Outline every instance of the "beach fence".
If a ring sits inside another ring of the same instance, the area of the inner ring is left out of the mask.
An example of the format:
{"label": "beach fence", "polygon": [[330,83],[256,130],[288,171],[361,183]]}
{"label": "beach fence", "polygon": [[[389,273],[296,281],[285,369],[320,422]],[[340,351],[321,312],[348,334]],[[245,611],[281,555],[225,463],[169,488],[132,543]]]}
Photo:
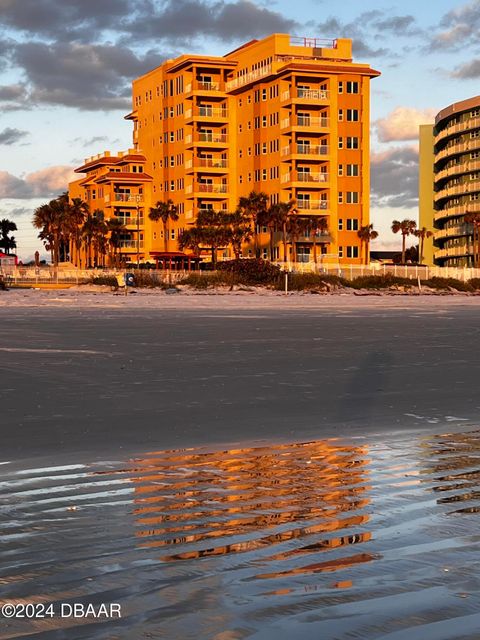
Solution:
{"label": "beach fence", "polygon": [[[175,284],[191,273],[187,271],[173,270],[143,270],[129,269],[125,270],[111,269],[72,269],[42,267],[2,266],[0,270],[0,276],[8,286],[40,287],[84,284],[92,283],[94,279],[111,277],[116,279],[119,274],[132,273],[140,285],[144,279],[166,284]],[[288,263],[276,263],[283,270],[292,273],[313,273],[329,275],[337,275],[349,280],[365,276],[382,276],[389,275],[416,280],[427,280],[433,277],[448,278],[454,278],[465,282],[474,278],[480,278],[480,269],[461,267],[432,267],[420,265],[400,265],[380,264],[362,265],[354,264]],[[196,271],[200,276],[203,272],[207,277],[213,271]]]}

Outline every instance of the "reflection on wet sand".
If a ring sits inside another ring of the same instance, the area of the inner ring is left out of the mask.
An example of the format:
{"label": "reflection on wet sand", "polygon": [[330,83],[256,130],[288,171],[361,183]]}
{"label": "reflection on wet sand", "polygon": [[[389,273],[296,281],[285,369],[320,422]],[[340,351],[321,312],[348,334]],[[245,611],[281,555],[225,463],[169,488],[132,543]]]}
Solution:
{"label": "reflection on wet sand", "polygon": [[[315,554],[327,548],[331,549],[370,539],[370,532],[317,541],[315,535],[366,525],[370,516],[362,511],[369,505],[367,478],[367,448],[337,446],[331,442],[314,442],[280,446],[270,449],[253,448],[203,454],[191,453],[175,457],[176,470],[165,465],[165,455],[135,462],[146,471],[131,479],[136,483],[135,498],[139,538],[154,538],[139,544],[143,548],[182,547],[180,551],[160,556],[164,563],[237,553],[270,550],[276,545],[294,542],[302,545],[267,559],[259,555],[262,562],[283,562],[297,554]],[[341,567],[374,558],[365,554],[337,564]],[[334,571],[336,562],[323,568],[319,565],[314,571]],[[222,544],[205,547],[196,543],[221,540]],[[359,514],[338,517],[345,512]],[[306,526],[297,526],[304,521],[311,523]]]}
{"label": "reflection on wet sand", "polygon": [[480,435],[479,431],[417,438],[399,436],[388,441],[358,445],[332,440],[215,451],[196,449],[151,452],[125,462],[14,470],[2,464],[0,476],[0,533],[3,553],[0,568],[0,602],[77,603],[120,602],[123,619],[104,621],[86,619],[10,620],[0,627],[0,640],[23,637],[47,640],[116,640],[149,637],[170,640],[332,638],[378,640],[387,636],[455,640],[477,640],[480,623],[478,595],[480,591],[478,517],[480,510]]}

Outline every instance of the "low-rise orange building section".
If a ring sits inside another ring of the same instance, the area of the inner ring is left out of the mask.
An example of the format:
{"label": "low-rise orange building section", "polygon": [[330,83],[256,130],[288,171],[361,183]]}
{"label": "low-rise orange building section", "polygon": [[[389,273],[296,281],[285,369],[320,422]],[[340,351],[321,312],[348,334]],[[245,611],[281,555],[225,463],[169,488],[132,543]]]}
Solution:
{"label": "low-rise orange building section", "polygon": [[[234,211],[239,199],[254,190],[267,193],[271,203],[295,199],[297,214],[304,216],[321,216],[327,218],[329,231],[319,241],[325,262],[361,262],[361,244],[356,232],[369,222],[369,189],[370,79],[379,75],[379,71],[352,61],[351,41],[347,39],[323,40],[275,34],[259,41],[254,40],[222,57],[187,55],[171,60],[133,81],[132,112],[125,117],[134,123],[133,150],[115,157],[105,153],[90,159],[76,171],[87,173],[87,177],[70,185],[70,193],[87,200],[92,208],[104,209],[106,215],[137,216],[140,225],[127,225],[124,249],[133,247],[142,260],[149,260],[164,250],[163,226],[148,219],[148,210],[158,201],[172,200],[178,208],[179,220],[169,224],[168,250],[175,251],[180,232],[194,223],[199,209]],[[296,239],[298,261],[308,261],[312,255],[312,238],[305,236]],[[266,229],[260,229],[261,256],[268,257],[269,235]],[[276,239],[276,257],[282,259],[280,235]],[[246,246],[242,255],[253,255],[253,246]],[[226,248],[223,257],[232,257],[231,248]]]}

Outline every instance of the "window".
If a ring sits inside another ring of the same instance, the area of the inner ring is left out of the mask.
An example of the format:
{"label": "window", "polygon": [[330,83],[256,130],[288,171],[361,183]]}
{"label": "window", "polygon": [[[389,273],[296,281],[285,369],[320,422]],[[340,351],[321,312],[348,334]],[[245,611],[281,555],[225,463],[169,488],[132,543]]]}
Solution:
{"label": "window", "polygon": [[358,219],[354,218],[355,219],[347,219],[347,223],[346,227],[347,231],[358,231],[359,228],[358,223]]}
{"label": "window", "polygon": [[359,254],[358,246],[347,246],[347,258],[358,258]]}
{"label": "window", "polygon": [[350,81],[346,83],[346,92],[352,94],[358,94],[359,92],[359,83],[356,81]]}
{"label": "window", "polygon": [[358,192],[346,192],[346,202],[349,204],[358,204],[359,200],[359,196]]}
{"label": "window", "polygon": [[341,81],[339,82],[338,83],[338,93],[341,94],[343,93],[343,82]]}
{"label": "window", "polygon": [[343,149],[343,137],[339,137],[338,140],[338,147],[339,149]]}
{"label": "window", "polygon": [[338,230],[343,230],[343,219],[338,219]]}
{"label": "window", "polygon": [[357,164],[347,164],[347,176],[352,176],[354,177],[359,176],[359,165]]}
{"label": "window", "polygon": [[175,183],[173,179],[170,183],[170,191],[174,191],[175,189]]}
{"label": "window", "polygon": [[347,137],[347,143],[346,148],[349,149],[358,149],[359,147],[359,141],[358,137]]}
{"label": "window", "polygon": [[239,124],[238,127],[238,132],[241,133],[242,133],[242,124]]}
{"label": "window", "polygon": [[343,192],[338,192],[338,203],[341,204],[343,203]]}
{"label": "window", "polygon": [[266,101],[267,99],[267,89],[265,88],[263,89],[262,90],[262,101]]}
{"label": "window", "polygon": [[358,121],[359,117],[359,111],[356,109],[347,109],[347,121],[352,122],[354,122]]}
{"label": "window", "polygon": [[338,176],[343,176],[343,164],[339,164],[338,167]]}
{"label": "window", "polygon": [[254,95],[254,102],[257,103],[260,101],[260,90],[255,90]]}
{"label": "window", "polygon": [[267,120],[267,116],[262,116],[262,126],[263,128],[267,127],[268,124]]}
{"label": "window", "polygon": [[262,169],[262,181],[266,181],[267,179],[267,169],[265,168],[266,169]]}
{"label": "window", "polygon": [[338,249],[339,253],[338,251],[339,258],[343,258],[343,247],[341,246],[340,245]]}
{"label": "window", "polygon": [[339,121],[343,121],[343,109],[339,109],[338,114],[338,119]]}

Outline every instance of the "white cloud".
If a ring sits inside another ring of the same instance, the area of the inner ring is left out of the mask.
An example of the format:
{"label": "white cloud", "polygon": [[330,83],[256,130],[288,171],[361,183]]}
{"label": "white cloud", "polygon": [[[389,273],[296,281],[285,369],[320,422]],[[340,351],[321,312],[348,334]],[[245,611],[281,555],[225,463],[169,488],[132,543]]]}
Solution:
{"label": "white cloud", "polygon": [[0,198],[24,199],[40,197],[41,198],[52,198],[67,190],[68,182],[78,177],[73,171],[72,167],[62,165],[45,168],[28,174],[22,178],[17,177],[6,171],[0,171]]}
{"label": "white cloud", "polygon": [[374,123],[379,141],[383,142],[398,141],[417,140],[418,136],[419,124],[433,123],[436,113],[435,109],[426,109],[422,110],[406,107],[399,106],[391,112],[384,118],[378,119]]}

